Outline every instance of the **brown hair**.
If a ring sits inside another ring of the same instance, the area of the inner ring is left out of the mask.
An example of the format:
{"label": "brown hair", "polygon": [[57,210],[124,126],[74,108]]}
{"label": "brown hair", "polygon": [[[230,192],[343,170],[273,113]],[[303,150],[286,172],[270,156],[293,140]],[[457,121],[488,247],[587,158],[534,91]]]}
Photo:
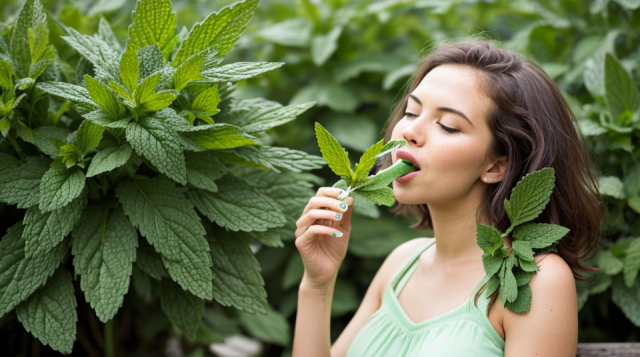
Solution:
{"label": "brown hair", "polygon": [[[605,214],[604,201],[597,188],[596,179],[589,162],[588,153],[575,117],[557,86],[542,69],[530,61],[522,60],[515,53],[498,47],[490,41],[483,39],[440,45],[420,63],[405,93],[411,93],[419,84],[426,74],[439,65],[448,64],[466,65],[478,71],[483,79],[482,91],[494,102],[488,120],[488,125],[494,137],[488,151],[489,158],[507,156],[507,167],[503,180],[488,186],[479,211],[497,228],[503,232],[511,225],[503,203],[517,182],[527,174],[545,167],[552,167],[555,171],[555,188],[548,204],[535,222],[557,224],[569,228],[570,232],[557,243],[557,253],[568,263],[577,279],[584,280],[580,272],[593,272],[598,270],[585,264],[582,260],[596,251],[600,236],[600,225]],[[407,218],[411,212],[421,219],[410,228],[423,229],[430,227],[430,214],[426,204],[409,205],[399,204],[390,211],[396,213],[400,212]],[[389,141],[394,127],[404,115],[407,103],[406,94],[392,113],[385,127],[385,142]],[[386,155],[381,163],[381,169],[391,165],[390,155]]]}

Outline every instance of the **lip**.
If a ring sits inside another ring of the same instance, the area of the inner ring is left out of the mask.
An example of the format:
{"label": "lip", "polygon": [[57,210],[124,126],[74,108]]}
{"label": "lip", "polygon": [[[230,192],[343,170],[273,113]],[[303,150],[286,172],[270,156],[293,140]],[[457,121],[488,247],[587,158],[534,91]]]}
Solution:
{"label": "lip", "polygon": [[398,160],[403,159],[411,161],[414,166],[415,166],[417,170],[420,170],[420,167],[417,161],[413,155],[406,151],[402,151],[398,150],[396,153],[396,157]]}

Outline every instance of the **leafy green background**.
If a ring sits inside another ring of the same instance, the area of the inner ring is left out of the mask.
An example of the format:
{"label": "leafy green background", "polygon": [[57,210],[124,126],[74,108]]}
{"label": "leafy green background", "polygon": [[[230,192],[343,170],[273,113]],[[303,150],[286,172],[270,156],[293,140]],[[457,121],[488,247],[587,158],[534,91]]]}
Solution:
{"label": "leafy green background", "polygon": [[[320,155],[314,136],[313,122],[321,122],[348,150],[353,162],[368,148],[382,138],[380,131],[401,91],[427,47],[437,42],[481,36],[497,39],[536,62],[559,84],[579,120],[591,152],[592,163],[599,175],[600,191],[606,196],[609,216],[602,230],[603,238],[599,252],[589,262],[603,270],[578,285],[580,308],[580,342],[627,342],[640,341],[640,284],[637,272],[640,265],[640,150],[637,146],[640,135],[640,119],[638,85],[640,77],[640,1],[636,0],[451,0],[316,1],[304,0],[262,0],[248,28],[227,58],[231,61],[265,61],[286,63],[283,67],[237,84],[240,98],[262,97],[286,105],[314,101],[318,104],[291,122],[269,130],[274,145]],[[374,274],[386,255],[401,242],[419,236],[429,236],[431,232],[415,232],[405,227],[414,221],[391,216],[386,209],[367,209],[354,216],[352,239],[347,257],[341,268],[333,304],[332,337],[336,338],[353,314]],[[261,266],[269,303],[293,324],[295,318],[296,288],[302,276],[302,265],[294,246],[292,230],[281,248],[263,247],[255,254]],[[128,1],[51,1],[43,1],[45,7],[63,23],[83,33],[95,33],[100,15],[108,19],[121,43],[125,38],[135,3]],[[190,27],[204,15],[233,2],[176,1],[177,25]],[[290,337],[284,338],[272,329],[256,329],[248,333],[267,341],[266,356],[288,356]],[[56,46],[60,58],[75,66],[79,57],[59,38],[60,32],[49,19],[51,43]],[[325,167],[315,172],[321,179],[312,180],[314,187],[332,185],[337,177]],[[0,7],[3,22],[8,22],[22,4],[17,1],[3,1]],[[167,338],[163,329],[154,330],[146,326],[149,338]],[[229,334],[240,330],[236,319],[223,324]],[[79,308],[80,319],[89,325],[89,314]],[[204,313],[208,322],[225,318]],[[132,318],[124,312],[115,317],[121,321]],[[255,322],[255,326],[269,326],[268,321]]]}

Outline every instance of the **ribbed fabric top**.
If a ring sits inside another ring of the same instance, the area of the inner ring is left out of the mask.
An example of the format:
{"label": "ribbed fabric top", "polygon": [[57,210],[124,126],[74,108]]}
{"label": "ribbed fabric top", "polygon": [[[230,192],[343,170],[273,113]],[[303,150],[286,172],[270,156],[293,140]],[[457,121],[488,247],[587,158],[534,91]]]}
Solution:
{"label": "ribbed fabric top", "polygon": [[[436,240],[430,240],[416,251],[394,276],[385,290],[380,308],[373,314],[355,337],[347,352],[347,357],[398,357],[402,356],[421,357],[427,356],[450,357],[482,356],[491,357],[504,355],[504,341],[495,330],[484,312],[490,298],[483,292],[478,299],[477,306],[473,302],[478,289],[486,282],[486,274],[481,280],[467,300],[457,308],[437,317],[415,324],[404,311],[397,298],[411,275],[416,268],[420,254],[430,247]],[[424,303],[429,303],[427,297]]]}

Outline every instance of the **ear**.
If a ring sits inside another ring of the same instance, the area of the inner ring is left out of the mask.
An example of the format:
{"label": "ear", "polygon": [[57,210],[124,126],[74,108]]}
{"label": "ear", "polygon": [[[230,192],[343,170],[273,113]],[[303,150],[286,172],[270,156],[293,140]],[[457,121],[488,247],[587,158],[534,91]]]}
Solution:
{"label": "ear", "polygon": [[503,156],[492,160],[487,166],[485,172],[482,174],[481,179],[484,182],[488,184],[492,184],[500,182],[504,177],[507,167],[507,156]]}

